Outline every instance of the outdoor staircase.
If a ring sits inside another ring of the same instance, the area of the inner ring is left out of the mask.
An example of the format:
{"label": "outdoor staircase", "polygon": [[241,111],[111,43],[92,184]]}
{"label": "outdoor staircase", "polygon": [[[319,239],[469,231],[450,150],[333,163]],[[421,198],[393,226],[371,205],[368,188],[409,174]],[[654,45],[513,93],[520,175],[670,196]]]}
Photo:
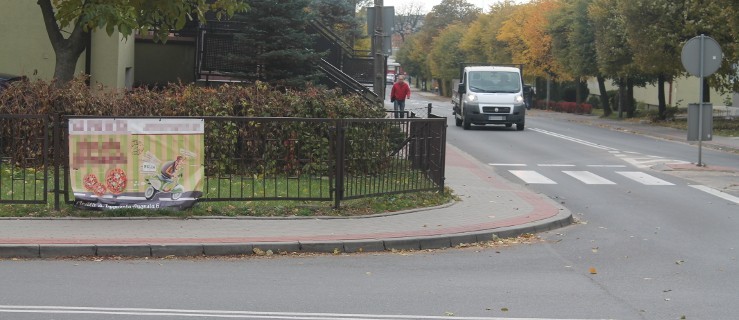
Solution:
{"label": "outdoor staircase", "polygon": [[[314,46],[308,49],[327,54],[315,66],[327,76],[323,79],[323,84],[332,87],[339,87],[346,92],[359,95],[369,103],[377,103],[381,100],[370,88],[373,84],[374,60],[368,51],[357,51],[329,28],[318,21],[312,20],[307,27],[307,33],[315,36]],[[252,54],[254,48],[243,47],[235,41],[235,35],[241,28],[239,22],[229,21],[214,21],[209,23],[207,27],[203,27],[197,32],[195,78],[200,81],[218,81],[222,82],[237,81],[229,75],[234,72],[253,74],[259,74],[261,68],[257,65],[247,65],[236,63],[226,58],[224,53]]]}

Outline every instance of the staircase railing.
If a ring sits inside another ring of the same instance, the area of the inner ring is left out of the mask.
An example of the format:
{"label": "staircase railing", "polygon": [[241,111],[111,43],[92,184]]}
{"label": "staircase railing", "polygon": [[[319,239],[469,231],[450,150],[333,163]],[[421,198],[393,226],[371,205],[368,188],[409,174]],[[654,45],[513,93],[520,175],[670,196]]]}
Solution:
{"label": "staircase railing", "polygon": [[358,94],[369,103],[374,104],[380,101],[377,95],[373,91],[339,69],[324,59],[321,59],[318,66],[320,70],[329,76],[329,80],[346,91]]}

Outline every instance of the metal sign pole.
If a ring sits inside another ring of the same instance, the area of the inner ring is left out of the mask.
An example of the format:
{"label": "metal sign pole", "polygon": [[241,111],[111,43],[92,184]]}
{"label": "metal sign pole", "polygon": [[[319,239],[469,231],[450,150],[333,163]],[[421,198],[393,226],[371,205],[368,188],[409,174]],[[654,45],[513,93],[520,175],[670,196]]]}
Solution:
{"label": "metal sign pole", "polygon": [[704,57],[705,38],[704,34],[700,34],[700,48],[699,71],[699,79],[700,83],[699,90],[699,109],[698,138],[698,161],[697,166],[703,166],[702,159],[703,116],[704,100],[704,61],[703,63]]}
{"label": "metal sign pole", "polygon": [[374,75],[373,88],[378,97],[380,102],[384,101],[385,95],[385,62],[383,42],[384,31],[383,30],[383,0],[374,0],[375,7],[374,8],[375,27],[373,40],[375,45],[373,46],[374,62]]}
{"label": "metal sign pole", "polygon": [[[689,117],[689,141],[698,141],[699,153],[697,166],[705,166],[702,160],[702,151],[703,131],[708,130],[707,138],[710,140],[712,127],[712,123],[703,124],[704,117],[711,117],[705,120],[712,120],[712,110],[711,105],[707,108],[704,102],[704,81],[706,76],[710,76],[718,70],[722,64],[723,56],[720,46],[713,38],[702,34],[687,41],[682,50],[681,55],[681,62],[688,73],[699,78],[699,103],[692,108],[697,111],[698,124],[695,127],[695,122],[690,119],[695,119],[695,116]],[[697,129],[697,136],[693,133],[696,133],[693,128]],[[704,111],[708,114],[703,116]]]}

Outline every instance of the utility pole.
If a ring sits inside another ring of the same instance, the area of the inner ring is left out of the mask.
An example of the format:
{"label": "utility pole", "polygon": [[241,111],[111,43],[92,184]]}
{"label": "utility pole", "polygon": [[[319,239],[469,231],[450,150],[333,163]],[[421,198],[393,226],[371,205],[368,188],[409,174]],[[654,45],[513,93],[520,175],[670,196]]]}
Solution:
{"label": "utility pole", "polygon": [[375,9],[375,13],[374,17],[375,21],[374,25],[375,27],[373,39],[374,43],[373,47],[374,63],[374,75],[373,90],[378,97],[380,102],[384,102],[385,92],[385,61],[383,43],[384,43],[383,20],[383,0],[374,0]]}

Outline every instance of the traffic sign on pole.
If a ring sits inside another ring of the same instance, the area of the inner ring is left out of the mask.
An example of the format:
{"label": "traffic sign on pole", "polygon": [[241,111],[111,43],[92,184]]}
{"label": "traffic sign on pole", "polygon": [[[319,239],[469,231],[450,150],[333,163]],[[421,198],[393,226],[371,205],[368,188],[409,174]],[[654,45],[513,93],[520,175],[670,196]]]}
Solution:
{"label": "traffic sign on pole", "polygon": [[[723,54],[719,45],[714,39],[708,36],[702,35],[691,39],[683,46],[681,54],[681,62],[685,69],[691,74],[698,77],[703,77],[711,75],[718,70],[722,62]],[[704,71],[701,74],[701,65]]]}
{"label": "traffic sign on pole", "polygon": [[[718,70],[722,62],[723,54],[719,45],[713,38],[701,34],[689,40],[683,47],[681,54],[681,61],[686,70],[693,75],[699,77],[699,101],[693,114],[697,113],[698,117],[697,126],[698,124],[697,133],[699,154],[697,166],[704,166],[702,159],[702,143],[704,135],[704,110],[700,110],[704,107],[703,82],[704,77],[712,74]],[[709,113],[708,118],[713,116]],[[712,136],[709,131],[708,137]]]}

